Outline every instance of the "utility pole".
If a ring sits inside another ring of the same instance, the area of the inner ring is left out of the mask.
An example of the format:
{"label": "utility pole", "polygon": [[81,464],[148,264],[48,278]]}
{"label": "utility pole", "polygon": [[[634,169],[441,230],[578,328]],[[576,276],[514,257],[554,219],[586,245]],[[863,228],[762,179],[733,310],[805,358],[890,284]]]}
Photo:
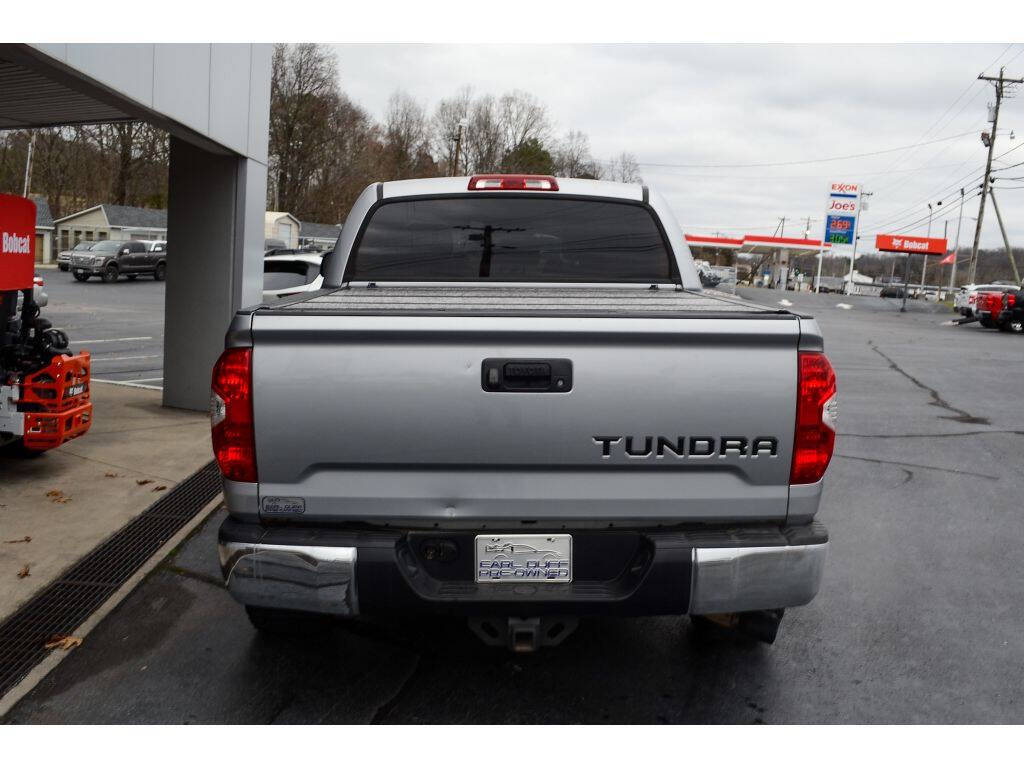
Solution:
{"label": "utility pole", "polygon": [[23,190],[23,197],[28,197],[31,185],[31,177],[33,153],[35,138],[35,131],[31,131],[27,152]]}
{"label": "utility pole", "polygon": [[991,197],[993,206],[1004,242],[1005,249],[1012,268],[1015,282],[1017,285],[1021,285],[1021,278],[1013,256],[1012,251],[994,193],[994,189],[990,189],[989,193]]}
{"label": "utility pole", "polygon": [[[923,262],[921,278],[921,282],[919,290],[920,294],[924,294],[925,279],[927,266],[928,255],[926,252],[923,256]],[[929,214],[927,234],[927,238],[931,239],[931,230],[933,209],[933,205],[929,202],[928,204]]]}
{"label": "utility pole", "polygon": [[1007,78],[1004,75],[1005,68],[1001,68],[998,78],[979,74],[978,79],[994,83],[996,98],[992,123],[992,132],[988,142],[988,153],[979,207],[979,212],[972,249],[969,270],[969,278],[968,282],[973,283],[975,279],[980,238],[983,221],[986,197],[989,191],[991,169],[996,139],[1000,106],[1006,84],[1019,84],[1024,83],[1024,78],[1017,79]]}
{"label": "utility pole", "polygon": [[866,202],[864,198],[869,197],[875,193],[862,192],[859,199],[860,204],[856,213],[855,225],[853,235],[853,246],[850,261],[849,281],[847,283],[847,295],[853,295],[853,275],[856,256],[857,246],[859,238],[859,230],[860,220],[863,213]]}
{"label": "utility pole", "polygon": [[964,204],[965,189],[961,188],[960,192],[961,196],[961,202],[958,219],[956,239],[949,286],[950,291],[954,290],[957,265],[958,251]]}
{"label": "utility pole", "polygon": [[459,162],[461,154],[461,149],[463,130],[467,123],[466,119],[464,118],[459,120],[457,128],[457,132],[453,170],[452,176],[458,176]]}

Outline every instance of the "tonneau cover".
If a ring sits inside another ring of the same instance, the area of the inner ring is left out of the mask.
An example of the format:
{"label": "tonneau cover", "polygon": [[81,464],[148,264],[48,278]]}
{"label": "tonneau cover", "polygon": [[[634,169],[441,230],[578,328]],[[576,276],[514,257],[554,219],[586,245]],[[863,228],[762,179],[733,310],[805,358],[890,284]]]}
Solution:
{"label": "tonneau cover", "polygon": [[682,290],[673,288],[568,286],[562,287],[515,286],[444,286],[374,285],[365,286],[345,286],[259,308],[261,312],[293,314],[413,314],[500,315],[522,316],[534,314],[589,317],[662,315],[671,316],[730,314],[789,315],[785,310],[767,307],[719,292]]}

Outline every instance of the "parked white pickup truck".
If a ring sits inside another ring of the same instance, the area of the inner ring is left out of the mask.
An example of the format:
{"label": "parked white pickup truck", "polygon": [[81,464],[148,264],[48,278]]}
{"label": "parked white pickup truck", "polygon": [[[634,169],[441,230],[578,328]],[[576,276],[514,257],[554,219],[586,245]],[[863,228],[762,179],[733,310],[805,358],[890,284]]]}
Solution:
{"label": "parked white pickup truck", "polygon": [[226,350],[214,370],[211,410],[215,453],[222,471],[228,517],[220,531],[220,559],[228,588],[260,630],[303,628],[312,615],[464,614],[483,640],[524,650],[561,640],[581,614],[691,614],[773,640],[784,608],[808,603],[818,591],[828,544],[827,530],[814,520],[835,437],[836,385],[817,324],[809,318],[703,290],[682,234],[663,198],[639,185],[535,176],[492,175],[374,183],[357,199],[334,251],[324,259],[322,290],[239,311],[228,332]]}

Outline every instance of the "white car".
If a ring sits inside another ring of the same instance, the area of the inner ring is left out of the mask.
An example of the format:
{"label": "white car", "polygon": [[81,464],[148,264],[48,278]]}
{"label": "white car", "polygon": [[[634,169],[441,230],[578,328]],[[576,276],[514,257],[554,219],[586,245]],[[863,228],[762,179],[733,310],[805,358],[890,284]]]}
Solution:
{"label": "white car", "polygon": [[146,247],[147,252],[166,252],[167,248],[167,240],[140,240]]}
{"label": "white car", "polygon": [[277,256],[269,256],[264,259],[264,282],[263,297],[265,301],[272,301],[301,293],[320,290],[323,280],[320,269],[323,258],[323,253],[294,253]]}
{"label": "white car", "polygon": [[978,291],[992,291],[1005,290],[1016,286],[1007,280],[990,284],[968,284],[960,287],[954,296],[953,305],[954,311],[958,312],[965,317],[972,317],[974,313],[974,307],[977,297]]}

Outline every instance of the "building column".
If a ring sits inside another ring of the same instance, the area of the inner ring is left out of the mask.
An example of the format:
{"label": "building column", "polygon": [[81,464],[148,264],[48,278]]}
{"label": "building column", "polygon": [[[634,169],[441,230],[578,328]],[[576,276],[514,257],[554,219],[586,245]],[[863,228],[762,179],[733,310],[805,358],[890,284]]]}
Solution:
{"label": "building column", "polygon": [[202,411],[208,407],[211,370],[223,347],[225,332],[236,309],[258,303],[262,297],[264,221],[267,175],[266,165],[237,155],[215,154],[172,136],[170,142],[167,279],[165,309],[164,374],[163,405]]}

